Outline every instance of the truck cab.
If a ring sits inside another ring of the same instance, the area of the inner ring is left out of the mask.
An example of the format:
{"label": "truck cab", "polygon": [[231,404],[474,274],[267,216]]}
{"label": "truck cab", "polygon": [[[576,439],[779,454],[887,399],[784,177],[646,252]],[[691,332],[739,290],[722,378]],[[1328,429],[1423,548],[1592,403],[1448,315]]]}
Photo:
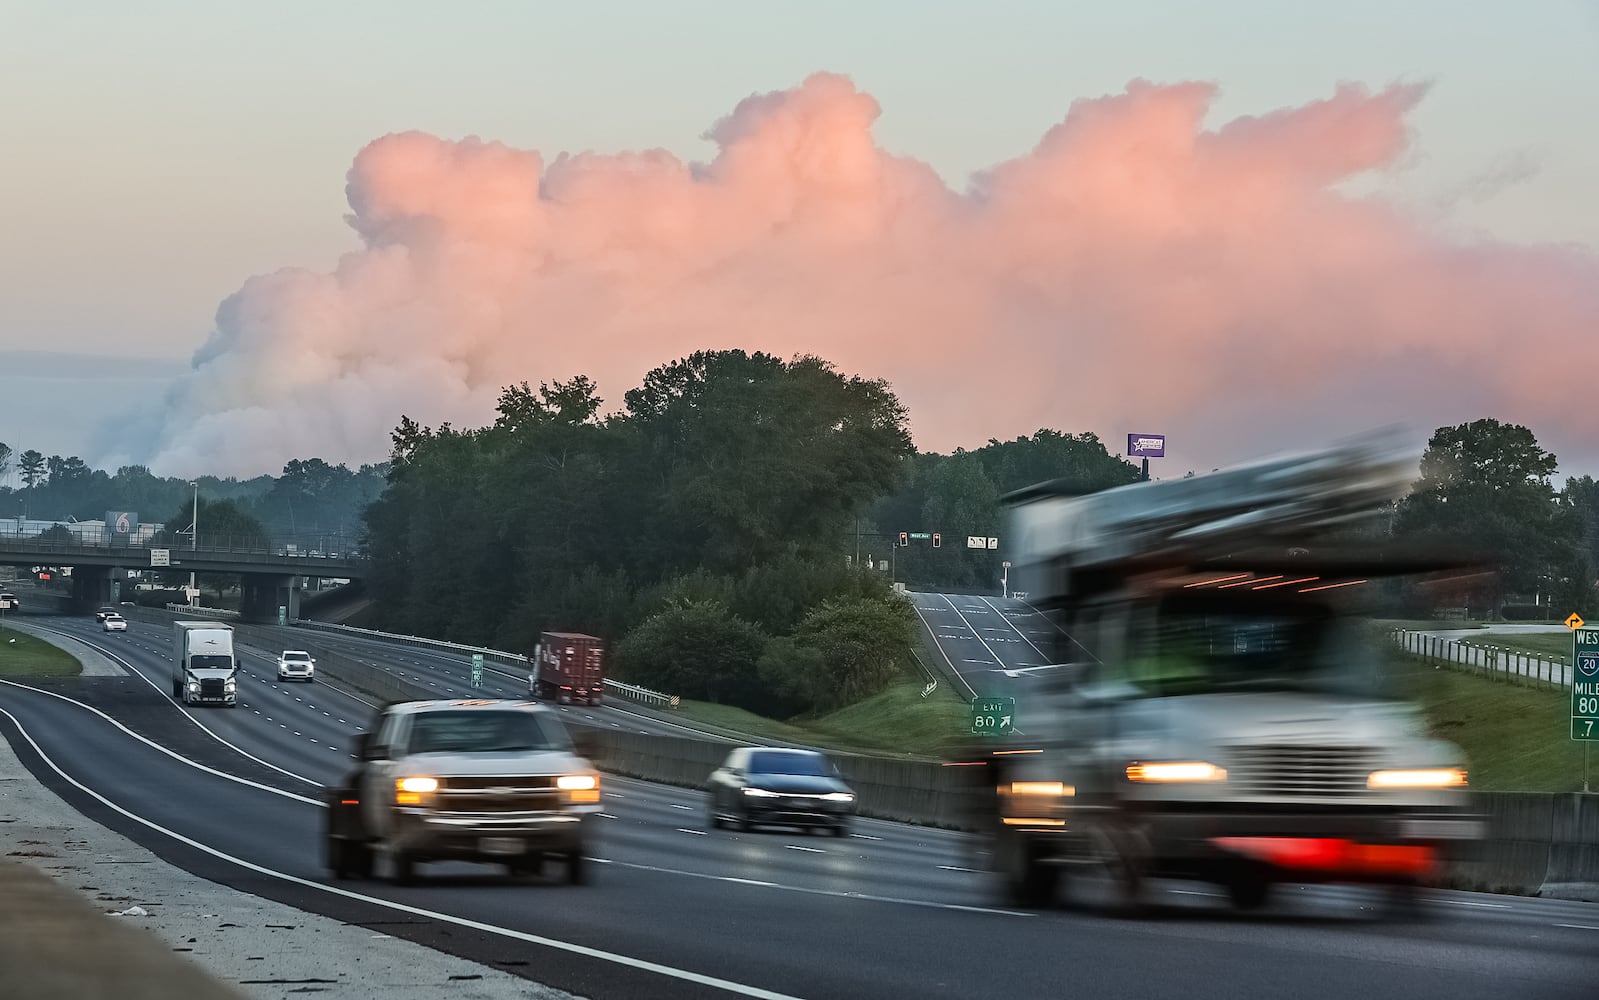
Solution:
{"label": "truck cab", "polygon": [[590,763],[578,755],[556,711],[530,702],[488,699],[399,703],[382,710],[372,730],[362,736],[357,769],[329,796],[325,836],[327,863],[337,877],[371,876],[376,858],[385,859],[395,882],[411,882],[418,863],[446,860],[500,863],[514,875],[540,872],[546,857],[563,859],[570,883],[585,882],[596,814],[601,811],[600,775]]}
{"label": "truck cab", "polygon": [[1188,878],[1216,883],[1240,909],[1263,906],[1274,883],[1331,881],[1381,884],[1404,900],[1481,835],[1482,825],[1470,812],[1466,762],[1458,747],[1429,737],[1419,713],[1391,690],[1384,657],[1358,625],[1356,600],[1377,578],[1461,564],[1460,555],[1406,554],[1335,529],[1403,483],[1401,473],[1358,455],[1321,456],[1176,483],[1149,483],[1076,498],[1043,487],[1012,498],[1021,579],[1058,625],[1065,666],[1052,671],[1031,697],[1026,743],[993,748],[986,758],[991,779],[986,826],[1008,901],[1033,906],[1052,901],[1070,872],[1094,868],[1108,874],[1123,906],[1140,907],[1149,878]]}

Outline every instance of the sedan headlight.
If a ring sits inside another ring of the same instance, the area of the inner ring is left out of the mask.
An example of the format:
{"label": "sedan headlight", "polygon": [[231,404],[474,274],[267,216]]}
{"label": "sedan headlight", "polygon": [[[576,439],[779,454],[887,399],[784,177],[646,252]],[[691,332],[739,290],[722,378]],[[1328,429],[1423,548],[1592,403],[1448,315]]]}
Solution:
{"label": "sedan headlight", "polygon": [[1152,762],[1130,764],[1126,769],[1127,778],[1131,781],[1145,783],[1213,782],[1226,780],[1227,772],[1222,768],[1208,762],[1194,761]]}
{"label": "sedan headlight", "polygon": [[744,795],[752,797],[779,797],[779,793],[774,792],[759,788],[751,787],[746,787],[742,790]]}
{"label": "sedan headlight", "polygon": [[846,803],[854,801],[855,797],[853,793],[843,792],[832,792],[821,796],[825,801]]}
{"label": "sedan headlight", "polygon": [[1467,785],[1467,771],[1459,768],[1425,768],[1421,769],[1398,769],[1373,771],[1368,778],[1368,789],[1428,789],[1462,787]]}

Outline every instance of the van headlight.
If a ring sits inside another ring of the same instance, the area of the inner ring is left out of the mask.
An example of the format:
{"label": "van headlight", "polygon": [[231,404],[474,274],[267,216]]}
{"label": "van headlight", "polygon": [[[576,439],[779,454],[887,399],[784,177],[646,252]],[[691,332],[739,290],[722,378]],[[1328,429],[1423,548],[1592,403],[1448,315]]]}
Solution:
{"label": "van headlight", "polygon": [[1371,772],[1368,778],[1368,789],[1434,789],[1464,787],[1468,784],[1467,773],[1463,768],[1391,769]]}

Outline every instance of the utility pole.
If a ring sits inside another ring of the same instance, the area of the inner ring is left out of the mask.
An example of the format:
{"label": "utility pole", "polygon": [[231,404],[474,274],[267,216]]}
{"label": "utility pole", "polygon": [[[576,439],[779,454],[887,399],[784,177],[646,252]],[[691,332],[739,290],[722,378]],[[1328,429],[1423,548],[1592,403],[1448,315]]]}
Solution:
{"label": "utility pole", "polygon": [[193,506],[191,528],[191,566],[189,590],[189,602],[191,606],[198,606],[198,593],[196,583],[196,573],[193,567],[194,554],[197,550],[198,522],[198,485],[196,480],[190,483],[193,490]]}

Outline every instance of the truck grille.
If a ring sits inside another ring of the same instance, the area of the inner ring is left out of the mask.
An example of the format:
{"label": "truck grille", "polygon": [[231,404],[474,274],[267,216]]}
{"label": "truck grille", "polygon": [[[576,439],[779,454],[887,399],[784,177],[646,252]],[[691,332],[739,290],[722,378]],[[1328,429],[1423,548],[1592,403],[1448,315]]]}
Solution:
{"label": "truck grille", "polygon": [[202,679],[200,683],[200,696],[204,699],[222,699],[225,693],[224,680],[220,679]]}
{"label": "truck grille", "polygon": [[562,804],[562,797],[557,788],[555,776],[534,777],[458,777],[442,779],[438,802],[442,811],[481,813],[524,812],[556,809]]}
{"label": "truck grille", "polygon": [[1228,784],[1234,791],[1245,795],[1281,797],[1336,798],[1364,795],[1367,791],[1367,779],[1373,767],[1374,755],[1364,748],[1286,745],[1251,745],[1229,747]]}

